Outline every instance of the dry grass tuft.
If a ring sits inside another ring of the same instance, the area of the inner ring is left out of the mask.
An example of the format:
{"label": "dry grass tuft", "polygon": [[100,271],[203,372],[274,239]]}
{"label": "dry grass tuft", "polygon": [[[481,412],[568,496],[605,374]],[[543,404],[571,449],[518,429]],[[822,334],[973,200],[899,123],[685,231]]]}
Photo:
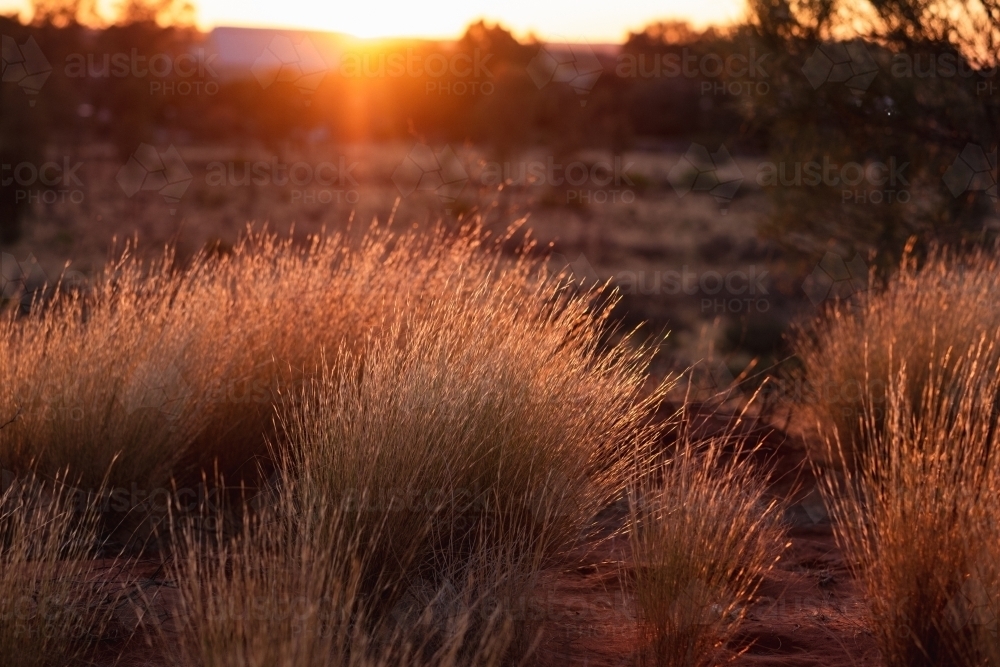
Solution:
{"label": "dry grass tuft", "polygon": [[459,664],[472,667],[500,665],[511,642],[511,630],[498,611],[467,597],[455,598],[454,591],[444,586],[430,590],[428,599],[388,609],[378,603],[378,591],[366,587],[365,576],[388,565],[379,583],[399,587],[394,568],[366,551],[360,536],[354,533],[350,514],[328,505],[300,507],[287,486],[273,496],[276,503],[245,523],[241,533],[228,539],[219,533],[207,542],[198,531],[181,528],[183,555],[174,568],[179,584],[179,640],[173,645],[177,664],[210,667],[278,667],[447,666]]}
{"label": "dry grass tuft", "polygon": [[[916,411],[920,408],[931,367],[937,366],[938,381],[946,385],[963,380],[954,367],[941,364],[946,357],[952,365],[984,336],[993,341],[1000,335],[1000,308],[995,307],[1000,260],[995,253],[984,250],[963,253],[936,248],[919,267],[912,255],[906,255],[899,270],[882,289],[864,294],[856,308],[840,304],[800,332],[794,349],[806,370],[809,395],[800,397],[829,437],[836,433],[847,456],[844,460],[851,465],[856,451],[866,448],[867,422],[874,416],[879,427],[884,419],[887,386],[898,378],[900,367],[907,366],[905,396]],[[991,351],[994,357],[983,363],[1000,362],[1000,349]]]}
{"label": "dry grass tuft", "polygon": [[827,392],[814,395],[813,407],[825,448],[814,460],[827,504],[836,520],[835,529],[869,601],[872,629],[886,664],[895,667],[942,665],[1000,665],[997,624],[1000,607],[1000,544],[1000,464],[997,435],[1000,424],[1000,313],[992,297],[999,260],[985,251],[961,254],[937,249],[918,270],[912,259],[905,260],[899,274],[853,309],[841,306],[813,327],[813,340],[799,344],[807,376],[814,388],[825,387]]}
{"label": "dry grass tuft", "polygon": [[28,476],[20,479],[8,478],[0,492],[0,662],[7,667],[46,667],[50,665],[75,665],[87,659],[100,644],[119,637],[122,607],[127,605],[125,585],[100,579],[95,559],[97,540],[97,513],[86,505],[74,491],[59,478],[44,485],[38,478]]}
{"label": "dry grass tuft", "polygon": [[[173,494],[172,478],[187,491],[198,489],[202,471],[219,469],[232,484],[242,479],[253,484],[273,426],[279,393],[300,389],[319,364],[323,350],[358,349],[369,335],[400,320],[403,313],[434,314],[441,295],[476,289],[499,268],[500,254],[482,251],[505,239],[490,240],[472,226],[457,233],[395,235],[375,227],[357,244],[340,235],[316,237],[303,247],[269,234],[248,234],[229,255],[201,254],[187,268],[176,268],[171,251],[149,266],[125,256],[107,269],[88,292],[63,293],[29,318],[4,317],[0,323],[0,419],[13,421],[0,431],[0,459],[7,468],[20,472],[32,467],[48,477],[68,468],[84,488],[95,489],[108,474],[111,492],[123,490],[117,513],[142,517],[160,508],[148,500]],[[507,289],[531,289],[532,263],[515,260],[505,271]]]}
{"label": "dry grass tuft", "polygon": [[[994,343],[982,344],[952,360],[947,358],[929,368],[918,409],[908,396],[908,367],[903,366],[887,388],[884,419],[868,418],[865,435],[871,446],[857,468],[840,479],[828,473],[824,492],[836,521],[837,535],[851,558],[868,598],[875,636],[887,665],[897,667],[942,665],[1000,665],[997,631],[1000,608],[1000,514],[996,502],[1000,489],[1000,456],[994,398],[1000,388],[1000,366],[995,365]],[[844,456],[843,451],[831,444],[831,456]]]}
{"label": "dry grass tuft", "polygon": [[[181,571],[187,658],[201,664],[360,664],[358,660],[408,660],[418,664],[500,664],[525,657],[536,637],[528,612],[537,574],[586,536],[593,516],[624,491],[632,452],[650,447],[659,433],[651,421],[662,392],[645,393],[651,349],[635,347],[627,337],[607,349],[602,338],[609,308],[594,308],[588,295],[576,296],[558,280],[534,276],[524,263],[498,268],[493,257],[465,246],[419,268],[418,276],[435,287],[386,305],[362,336],[344,339],[281,400],[275,450],[277,481],[257,523],[250,525],[218,551],[189,532]],[[321,618],[303,634],[292,635],[291,620],[272,611],[300,599]],[[260,618],[251,613],[258,591],[266,602]],[[294,646],[262,639],[298,636]],[[409,276],[412,265],[392,268]]]}
{"label": "dry grass tuft", "polygon": [[[635,592],[639,615],[639,663],[644,666],[687,667],[714,664],[721,657],[719,652],[737,632],[763,575],[774,565],[785,547],[780,504],[766,497],[766,484],[760,470],[747,458],[753,451],[742,438],[734,435],[736,426],[726,433],[701,442],[692,434],[690,420],[682,411],[675,426],[679,430],[676,448],[666,462],[650,464],[642,471],[632,495],[630,540],[635,566]],[[744,451],[736,457],[726,451]]]}

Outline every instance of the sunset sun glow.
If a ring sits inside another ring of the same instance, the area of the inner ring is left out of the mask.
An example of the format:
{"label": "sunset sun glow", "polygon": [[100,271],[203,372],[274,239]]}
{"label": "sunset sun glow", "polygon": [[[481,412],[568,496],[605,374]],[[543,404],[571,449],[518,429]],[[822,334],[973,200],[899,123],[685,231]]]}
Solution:
{"label": "sunset sun glow", "polygon": [[[272,27],[330,31],[362,38],[395,37],[440,38],[448,39],[460,36],[467,25],[479,19],[501,23],[521,38],[533,34],[542,39],[602,42],[622,42],[630,31],[637,31],[652,22],[660,20],[685,20],[699,27],[711,24],[730,23],[742,17],[745,9],[743,0],[705,0],[696,4],[680,0],[633,0],[624,3],[558,0],[547,2],[528,0],[513,0],[501,4],[484,0],[433,0],[429,2],[404,1],[315,3],[308,0],[287,0],[283,2],[245,2],[241,0],[195,0],[196,21],[203,30],[221,26]],[[28,0],[0,0],[0,13],[30,13]]]}

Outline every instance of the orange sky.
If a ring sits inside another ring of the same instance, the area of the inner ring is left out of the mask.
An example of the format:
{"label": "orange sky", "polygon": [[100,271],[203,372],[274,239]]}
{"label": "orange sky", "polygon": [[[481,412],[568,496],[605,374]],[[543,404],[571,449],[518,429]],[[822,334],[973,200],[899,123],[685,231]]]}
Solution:
{"label": "orange sky", "polygon": [[[635,31],[656,20],[685,19],[699,27],[711,23],[730,22],[741,17],[745,6],[743,0],[545,0],[359,0],[348,2],[341,0],[194,0],[199,23],[204,29],[219,25],[267,26],[335,31],[362,37],[408,36],[413,37],[450,38],[458,36],[469,23],[480,18],[500,22],[522,38],[532,31],[542,39],[564,41],[622,42],[630,29]],[[27,10],[29,0],[0,0],[0,14]]]}

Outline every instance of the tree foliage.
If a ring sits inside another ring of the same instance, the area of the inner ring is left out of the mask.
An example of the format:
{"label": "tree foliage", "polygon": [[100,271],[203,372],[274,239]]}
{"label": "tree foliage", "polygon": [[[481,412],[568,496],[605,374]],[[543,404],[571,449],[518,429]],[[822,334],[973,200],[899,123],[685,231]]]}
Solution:
{"label": "tree foliage", "polygon": [[[776,81],[767,97],[754,106],[754,124],[766,134],[769,153],[775,162],[820,160],[895,163],[907,166],[897,190],[907,189],[908,201],[890,201],[883,191],[881,204],[871,203],[871,191],[846,195],[834,189],[805,192],[794,188],[773,189],[775,211],[767,226],[773,235],[819,244],[831,241],[861,249],[882,249],[886,264],[891,264],[912,235],[922,242],[983,240],[997,235],[996,190],[991,197],[975,188],[953,193],[944,178],[963,151],[992,157],[992,179],[996,183],[997,132],[1000,127],[1000,77],[996,76],[1000,47],[1000,4],[995,0],[872,0],[865,2],[830,0],[751,0],[751,22],[761,43],[775,55]],[[874,78],[857,77],[840,84],[832,71],[818,86],[802,73],[837,51],[849,59],[850,74],[872,69]]]}

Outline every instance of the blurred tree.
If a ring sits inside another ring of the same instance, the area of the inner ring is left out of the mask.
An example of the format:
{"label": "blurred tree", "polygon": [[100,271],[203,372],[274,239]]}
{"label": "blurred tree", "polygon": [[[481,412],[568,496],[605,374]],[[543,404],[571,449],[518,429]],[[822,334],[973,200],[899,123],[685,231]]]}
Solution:
{"label": "blurred tree", "polygon": [[[6,72],[4,82],[0,82],[0,161],[9,168],[0,176],[0,242],[9,243],[18,239],[33,199],[12,172],[19,164],[39,165],[48,148],[64,147],[95,139],[111,140],[123,155],[129,155],[155,128],[166,124],[173,100],[168,95],[152,95],[150,79],[137,76],[108,76],[104,61],[114,54],[137,54],[147,58],[158,53],[175,57],[190,52],[201,37],[193,27],[193,6],[185,0],[127,0],[111,15],[103,14],[96,0],[33,0],[30,20],[26,25],[16,17],[0,16],[0,32],[3,36],[4,60],[17,63],[31,51],[31,68],[50,71],[43,79],[30,72],[34,87],[19,85],[26,77],[17,78],[17,72]],[[200,118],[186,117],[195,127]]]}
{"label": "blurred tree", "polygon": [[525,65],[534,55],[531,46],[521,44],[510,32],[499,24],[489,25],[482,20],[469,25],[464,34],[460,39],[458,45],[459,50],[470,55],[477,49],[483,54],[490,54],[492,63],[511,65]]}
{"label": "blurred tree", "polygon": [[742,63],[749,58],[755,60],[754,50],[758,45],[749,39],[747,28],[722,32],[712,28],[699,32],[683,21],[653,23],[640,32],[631,33],[623,46],[615,68],[616,77],[628,82],[624,89],[624,113],[634,134],[639,136],[689,140],[714,145],[725,143],[730,149],[747,147],[751,140],[741,128],[745,115],[744,106],[748,100],[747,87],[760,79],[734,77],[732,68],[721,66],[734,56]]}
{"label": "blurred tree", "polygon": [[32,0],[32,15],[31,24],[38,26],[51,26],[62,28],[75,24],[100,25],[102,21],[98,13],[96,0]]}
{"label": "blurred tree", "polygon": [[[831,242],[859,250],[880,250],[884,266],[894,265],[908,238],[915,235],[922,246],[935,239],[955,243],[996,237],[996,195],[948,182],[947,174],[966,149],[984,157],[993,154],[992,174],[980,174],[996,183],[995,153],[1000,125],[1000,83],[996,69],[1000,52],[1000,3],[996,0],[796,0],[751,0],[752,23],[761,47],[773,54],[770,92],[752,107],[752,127],[763,137],[773,163],[789,167],[812,161],[896,164],[902,167],[895,200],[883,190],[877,203],[870,197],[875,189],[869,179],[845,201],[845,192],[834,188],[769,187],[775,210],[766,227],[777,239],[814,248]],[[897,196],[906,189],[906,202]]]}
{"label": "blurred tree", "polygon": [[125,0],[120,6],[118,16],[118,22],[125,25],[154,23],[166,27],[193,27],[195,17],[195,6],[188,0]]}
{"label": "blurred tree", "polygon": [[506,159],[517,147],[531,143],[536,139],[537,132],[533,118],[536,112],[538,91],[526,73],[525,68],[537,51],[537,46],[522,44],[506,29],[498,24],[492,26],[480,21],[469,26],[458,44],[458,49],[467,56],[482,62],[487,73],[478,83],[480,94],[476,96],[467,112],[463,138],[469,138],[490,145],[497,159]]}
{"label": "blurred tree", "polygon": [[[39,97],[37,89],[19,90],[17,77],[8,77],[13,80],[0,82],[0,243],[13,243],[20,237],[24,220],[30,208],[30,202],[26,190],[17,182],[22,174],[30,174],[30,167],[24,172],[19,171],[19,164],[37,165],[41,158],[45,140],[42,124],[39,120],[42,109],[36,107]],[[27,28],[13,17],[0,16],[0,33],[3,41],[4,59],[22,59],[24,46],[31,36]]]}

